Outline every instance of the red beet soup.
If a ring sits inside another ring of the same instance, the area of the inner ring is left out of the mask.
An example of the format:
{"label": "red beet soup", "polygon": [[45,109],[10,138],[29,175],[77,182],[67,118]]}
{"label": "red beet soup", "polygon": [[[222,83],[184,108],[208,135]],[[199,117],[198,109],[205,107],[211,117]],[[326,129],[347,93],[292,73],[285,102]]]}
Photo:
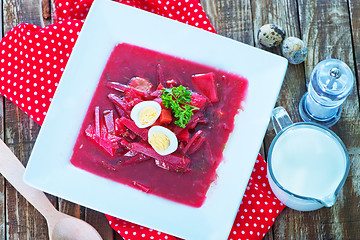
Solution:
{"label": "red beet soup", "polygon": [[[73,150],[71,163],[75,166],[95,174],[135,188],[145,192],[151,194],[194,207],[200,207],[203,203],[210,185],[216,178],[216,169],[222,160],[224,147],[234,127],[234,117],[241,108],[241,102],[245,99],[248,83],[245,78],[214,68],[132,45],[123,43],[115,47],[107,63],[89,107]],[[153,119],[154,123],[150,122],[148,127],[141,126],[132,116],[136,106],[141,104],[145,105],[154,104],[162,109],[147,108],[136,116],[144,116]],[[172,132],[176,138],[175,143],[165,135],[149,135],[149,129],[154,126],[160,126]],[[165,148],[174,144],[176,150],[165,155],[151,143],[150,138]]]}

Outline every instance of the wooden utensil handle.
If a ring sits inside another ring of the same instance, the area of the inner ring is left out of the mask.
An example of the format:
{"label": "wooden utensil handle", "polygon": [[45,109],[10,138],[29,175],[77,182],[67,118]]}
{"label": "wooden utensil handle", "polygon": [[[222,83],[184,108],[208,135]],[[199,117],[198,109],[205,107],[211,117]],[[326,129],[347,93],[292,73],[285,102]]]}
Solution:
{"label": "wooden utensil handle", "polygon": [[51,219],[52,215],[56,213],[54,206],[51,203],[43,192],[33,188],[28,185],[23,181],[23,177],[25,170],[24,166],[3,141],[0,140],[0,172],[7,180],[10,184],[14,186],[17,191],[23,196],[47,219]]}

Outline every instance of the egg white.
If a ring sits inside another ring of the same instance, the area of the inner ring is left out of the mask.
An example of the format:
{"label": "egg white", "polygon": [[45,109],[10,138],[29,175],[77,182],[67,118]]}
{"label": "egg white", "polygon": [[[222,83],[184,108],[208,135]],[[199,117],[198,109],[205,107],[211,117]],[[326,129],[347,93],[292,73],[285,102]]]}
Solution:
{"label": "egg white", "polygon": [[[159,103],[154,101],[144,101],[135,105],[132,110],[130,115],[131,119],[135,122],[136,126],[140,128],[145,128],[151,126],[159,117],[161,113],[161,107]],[[139,117],[141,110],[142,110],[148,107],[154,107],[156,110],[156,114],[154,118],[150,121],[148,123],[144,124],[141,123]]]}
{"label": "egg white", "polygon": [[[178,141],[176,135],[170,130],[164,127],[160,126],[154,126],[150,128],[148,134],[148,138],[149,140],[154,133],[159,132],[164,134],[169,138],[170,142],[170,144],[168,148],[163,151],[157,149],[153,147],[153,148],[158,154],[163,155],[167,155],[172,153],[177,150],[178,146]],[[150,146],[151,145],[150,141],[149,142]]]}

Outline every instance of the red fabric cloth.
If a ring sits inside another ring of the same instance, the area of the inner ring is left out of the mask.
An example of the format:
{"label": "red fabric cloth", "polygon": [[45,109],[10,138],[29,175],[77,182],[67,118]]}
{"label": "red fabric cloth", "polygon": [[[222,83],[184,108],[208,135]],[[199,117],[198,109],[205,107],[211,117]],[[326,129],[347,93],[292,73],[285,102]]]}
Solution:
{"label": "red fabric cloth", "polygon": [[[39,124],[42,124],[55,91],[82,26],[84,20],[92,3],[92,0],[57,0],[55,5],[57,22],[44,28],[29,24],[20,24],[7,33],[0,43],[0,94],[4,96],[17,105]],[[241,205],[228,239],[261,239],[272,225],[276,217],[285,206],[273,195],[267,181],[266,174],[266,163],[260,155],[257,160]],[[215,32],[198,1],[192,0],[119,0],[121,3],[136,7],[204,29],[208,31]],[[176,239],[175,237],[136,225],[107,215],[110,225],[125,239]]]}

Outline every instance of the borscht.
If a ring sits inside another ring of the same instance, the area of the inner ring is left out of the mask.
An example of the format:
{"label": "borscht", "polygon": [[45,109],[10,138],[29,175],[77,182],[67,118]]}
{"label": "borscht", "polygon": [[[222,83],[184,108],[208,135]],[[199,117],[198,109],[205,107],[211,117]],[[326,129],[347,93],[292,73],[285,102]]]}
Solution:
{"label": "borscht", "polygon": [[154,195],[194,207],[200,207],[203,203],[211,183],[216,180],[216,170],[223,157],[223,151],[228,138],[234,127],[234,119],[241,107],[241,103],[245,100],[248,82],[245,78],[214,68],[151,50],[123,43],[115,46],[108,60],[88,109],[74,147],[71,162],[76,167]]}

